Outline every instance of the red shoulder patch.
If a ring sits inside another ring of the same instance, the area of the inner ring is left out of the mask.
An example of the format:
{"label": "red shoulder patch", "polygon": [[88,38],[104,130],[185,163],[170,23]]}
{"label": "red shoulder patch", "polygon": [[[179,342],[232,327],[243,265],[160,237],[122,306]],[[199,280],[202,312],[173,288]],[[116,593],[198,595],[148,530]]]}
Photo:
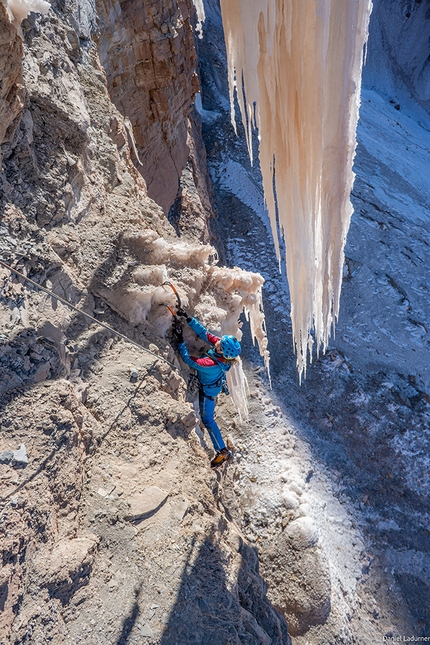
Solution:
{"label": "red shoulder patch", "polygon": [[205,357],[199,358],[191,357],[193,361],[195,361],[198,365],[206,367],[211,367],[217,364],[213,359],[209,357]]}
{"label": "red shoulder patch", "polygon": [[207,333],[207,337],[210,344],[215,345],[220,339],[220,338],[208,332]]}

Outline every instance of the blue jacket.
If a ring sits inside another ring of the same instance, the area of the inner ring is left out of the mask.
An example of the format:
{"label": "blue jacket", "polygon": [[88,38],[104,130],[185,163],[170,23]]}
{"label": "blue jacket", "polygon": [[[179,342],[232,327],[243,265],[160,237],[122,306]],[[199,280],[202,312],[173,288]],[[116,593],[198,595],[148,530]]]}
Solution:
{"label": "blue jacket", "polygon": [[[195,358],[190,356],[187,348],[185,342],[178,344],[178,350],[183,361],[189,366],[197,371],[198,379],[205,395],[214,397],[219,394],[226,379],[226,374],[231,367],[231,363],[224,361],[222,356],[217,353],[214,348],[210,349],[204,357],[200,358]],[[220,339],[208,331],[201,323],[194,318],[188,323],[192,330],[207,343],[213,346]]]}

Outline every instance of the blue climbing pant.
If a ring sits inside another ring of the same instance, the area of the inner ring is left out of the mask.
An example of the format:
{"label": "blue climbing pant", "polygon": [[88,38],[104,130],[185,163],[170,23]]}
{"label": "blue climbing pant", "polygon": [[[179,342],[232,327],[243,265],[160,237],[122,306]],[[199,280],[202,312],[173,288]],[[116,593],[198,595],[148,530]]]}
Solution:
{"label": "blue climbing pant", "polygon": [[215,402],[215,398],[206,396],[200,389],[199,396],[199,402],[201,421],[208,431],[215,450],[219,452],[226,447],[219,428],[214,418]]}

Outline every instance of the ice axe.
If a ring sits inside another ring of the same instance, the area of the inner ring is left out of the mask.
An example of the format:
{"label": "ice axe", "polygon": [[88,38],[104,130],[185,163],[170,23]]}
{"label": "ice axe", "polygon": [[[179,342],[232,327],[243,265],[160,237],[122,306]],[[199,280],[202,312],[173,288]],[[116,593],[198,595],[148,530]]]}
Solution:
{"label": "ice axe", "polygon": [[162,303],[162,305],[166,307],[170,312],[174,318],[177,318],[176,313],[172,307],[168,304],[166,303]]}
{"label": "ice axe", "polygon": [[[182,332],[183,328],[177,314],[169,304],[163,303],[169,310],[173,317],[172,329],[174,336],[176,336],[178,340],[182,338]],[[161,286],[168,286],[171,288],[175,295],[177,303],[177,309],[178,311],[182,310],[182,305],[180,296],[177,290],[173,284],[169,281],[165,281]]]}
{"label": "ice axe", "polygon": [[[182,307],[181,300],[178,292],[174,285],[169,281],[165,281],[162,285],[163,286],[168,286],[171,288],[175,295],[177,303],[177,309],[181,309]],[[173,313],[172,311],[171,309],[171,313]],[[175,315],[177,314],[172,314]]]}

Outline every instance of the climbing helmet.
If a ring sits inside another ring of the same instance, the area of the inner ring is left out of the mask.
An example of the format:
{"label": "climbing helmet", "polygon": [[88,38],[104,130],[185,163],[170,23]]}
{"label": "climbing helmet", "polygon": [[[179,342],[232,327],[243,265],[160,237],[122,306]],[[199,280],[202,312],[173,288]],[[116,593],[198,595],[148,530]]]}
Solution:
{"label": "climbing helmet", "polygon": [[231,335],[223,335],[220,340],[220,346],[222,353],[225,358],[230,360],[235,358],[240,355],[241,351],[241,345],[237,338]]}

